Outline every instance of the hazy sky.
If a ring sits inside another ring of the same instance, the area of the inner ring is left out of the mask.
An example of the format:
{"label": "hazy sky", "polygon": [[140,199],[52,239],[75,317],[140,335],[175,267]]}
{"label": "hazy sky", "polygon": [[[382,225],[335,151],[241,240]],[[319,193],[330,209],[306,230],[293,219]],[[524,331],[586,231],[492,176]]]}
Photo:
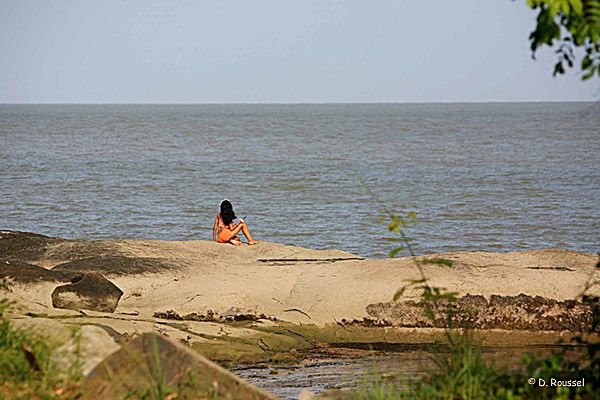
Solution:
{"label": "hazy sky", "polygon": [[598,93],[598,80],[582,84],[577,73],[554,79],[551,75],[555,55],[549,50],[540,53],[537,62],[530,59],[528,36],[534,24],[535,13],[525,6],[525,0],[465,0],[297,1],[118,1],[0,0],[0,102],[143,103],[314,102],[375,102],[592,100]]}

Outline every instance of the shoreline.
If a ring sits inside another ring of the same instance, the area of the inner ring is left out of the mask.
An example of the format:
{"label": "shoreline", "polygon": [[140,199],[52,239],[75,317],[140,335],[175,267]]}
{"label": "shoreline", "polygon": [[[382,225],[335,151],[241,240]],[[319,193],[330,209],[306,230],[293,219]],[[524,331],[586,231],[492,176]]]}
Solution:
{"label": "shoreline", "polygon": [[[381,346],[430,346],[444,342],[444,325],[428,325],[420,319],[419,293],[408,290],[400,302],[392,302],[393,295],[406,279],[419,278],[411,258],[385,259],[366,259],[338,250],[313,250],[264,242],[254,246],[229,246],[207,241],[104,240],[100,241],[67,240],[20,232],[0,231],[0,277],[11,276],[12,285],[5,295],[19,304],[20,310],[13,310],[11,316],[16,325],[53,333],[58,341],[64,341],[67,327],[86,327],[105,343],[112,343],[97,358],[142,334],[152,332],[171,337],[213,360],[248,364],[294,362],[312,350],[343,352]],[[477,314],[468,322],[486,346],[504,348],[519,346],[551,346],[559,340],[569,341],[574,331],[586,331],[589,315],[585,306],[573,300],[590,279],[596,279],[596,255],[554,249],[503,253],[478,252],[434,254],[452,261],[452,267],[430,264],[423,267],[432,284],[457,292]],[[71,279],[93,269],[123,292],[113,313],[80,308],[66,309],[53,307],[52,295],[57,286],[72,285]],[[596,285],[589,290],[591,294],[600,294],[600,289]]]}

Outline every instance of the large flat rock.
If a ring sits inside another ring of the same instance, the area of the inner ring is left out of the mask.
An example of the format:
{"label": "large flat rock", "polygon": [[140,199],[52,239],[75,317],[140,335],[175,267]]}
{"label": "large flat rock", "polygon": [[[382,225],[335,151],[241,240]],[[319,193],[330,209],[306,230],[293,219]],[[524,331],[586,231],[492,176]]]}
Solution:
{"label": "large flat rock", "polygon": [[[265,242],[254,246],[235,246],[206,241],[111,240],[103,241],[66,241],[33,237],[20,233],[3,234],[0,244],[5,240],[27,243],[29,247],[11,247],[11,257],[21,254],[35,254],[36,261],[14,260],[26,263],[23,276],[33,277],[17,282],[14,292],[22,301],[51,307],[50,295],[54,289],[47,280],[55,279],[57,273],[71,273],[94,270],[100,271],[125,293],[119,303],[119,311],[135,313],[147,318],[171,310],[180,315],[205,314],[210,310],[223,314],[233,307],[290,322],[308,324],[325,324],[369,318],[368,306],[391,302],[397,290],[411,280],[421,278],[419,268],[410,257],[390,259],[364,259],[340,250],[314,250]],[[431,286],[442,287],[461,296],[469,294],[483,296],[489,302],[493,295],[502,297],[523,295],[562,302],[575,299],[589,281],[598,280],[597,255],[557,249],[547,249],[521,252],[457,252],[434,255],[454,262],[452,267],[430,264],[422,266]],[[401,301],[418,301],[420,293],[415,290],[406,290]],[[600,295],[600,288],[596,285],[587,289],[589,294]],[[31,265],[50,267],[52,273],[39,269],[32,269]],[[544,327],[560,326],[547,320],[553,315],[549,312]],[[37,243],[41,249],[33,251]],[[42,279],[34,279],[37,272]]]}
{"label": "large flat rock", "polygon": [[121,398],[132,395],[136,398],[161,391],[166,394],[176,389],[182,398],[207,398],[253,400],[275,400],[276,397],[248,383],[185,346],[163,336],[152,334],[145,334],[122,346],[120,350],[112,354],[89,373],[83,384],[85,398],[93,399],[104,398]]}

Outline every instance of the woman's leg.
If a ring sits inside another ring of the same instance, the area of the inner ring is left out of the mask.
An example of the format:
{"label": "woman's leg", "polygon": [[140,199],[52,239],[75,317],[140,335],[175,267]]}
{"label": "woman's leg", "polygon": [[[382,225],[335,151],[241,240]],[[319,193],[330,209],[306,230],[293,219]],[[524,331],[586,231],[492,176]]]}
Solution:
{"label": "woman's leg", "polygon": [[248,244],[252,245],[260,242],[259,240],[255,240],[253,239],[245,222],[241,222],[238,226],[241,226],[242,232],[244,235],[248,240]]}
{"label": "woman's leg", "polygon": [[235,236],[236,235],[241,231],[248,240],[248,244],[252,245],[253,244],[259,243],[261,241],[255,240],[253,239],[245,222],[241,222],[237,224],[237,226],[232,230],[231,231],[231,237]]}

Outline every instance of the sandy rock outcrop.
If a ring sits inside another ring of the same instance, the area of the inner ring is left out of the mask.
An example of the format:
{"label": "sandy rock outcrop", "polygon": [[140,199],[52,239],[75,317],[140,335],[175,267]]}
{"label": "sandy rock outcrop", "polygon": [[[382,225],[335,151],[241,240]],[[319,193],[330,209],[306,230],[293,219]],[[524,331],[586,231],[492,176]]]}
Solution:
{"label": "sandy rock outcrop", "polygon": [[[421,273],[414,258],[366,259],[338,250],[315,250],[264,242],[256,246],[231,246],[203,240],[184,241],[132,240],[67,240],[20,232],[0,231],[0,261],[0,276],[14,277],[13,298],[34,312],[45,312],[52,307],[51,296],[58,281],[92,270],[101,273],[125,293],[119,303],[119,310],[145,318],[179,315],[184,319],[221,322],[210,316],[210,312],[228,319],[250,319],[245,314],[297,323],[322,325],[344,321],[369,319],[393,326],[426,327],[430,325],[419,306],[403,306],[391,302],[396,292],[408,282],[420,279]],[[433,263],[421,263],[421,267],[431,286],[444,288],[474,302],[475,313],[461,313],[459,324],[474,324],[482,329],[495,328],[537,330],[580,330],[585,328],[589,314],[585,305],[569,302],[579,298],[583,288],[591,296],[600,296],[600,285],[591,283],[598,282],[597,255],[557,249],[546,249],[518,252],[454,252],[420,257],[423,261],[429,257],[447,260],[453,267]],[[420,302],[420,292],[415,289],[406,289],[402,301]],[[465,309],[464,299],[456,314]],[[233,307],[242,311],[229,312]]]}

